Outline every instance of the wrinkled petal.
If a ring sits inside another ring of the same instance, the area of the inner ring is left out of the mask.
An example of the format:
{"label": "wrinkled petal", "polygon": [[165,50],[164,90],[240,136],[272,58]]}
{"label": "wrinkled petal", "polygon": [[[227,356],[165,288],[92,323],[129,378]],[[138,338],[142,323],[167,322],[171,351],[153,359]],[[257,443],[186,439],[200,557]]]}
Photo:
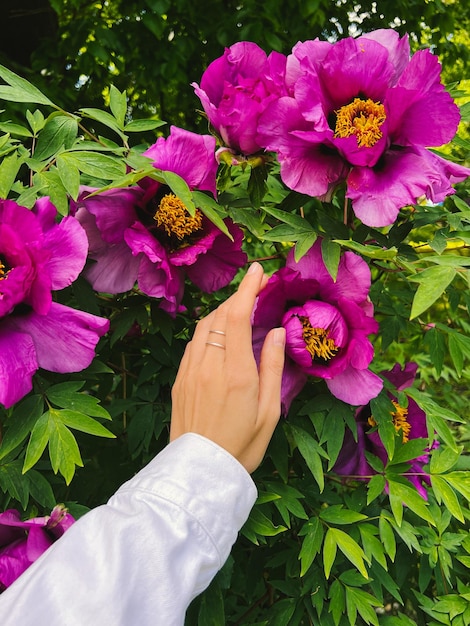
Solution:
{"label": "wrinkled petal", "polygon": [[64,217],[56,228],[49,230],[44,237],[44,243],[45,247],[51,250],[52,254],[46,265],[51,277],[53,290],[60,290],[70,285],[78,276],[82,270],[86,261],[88,250],[88,239],[85,231],[76,219],[72,217]]}

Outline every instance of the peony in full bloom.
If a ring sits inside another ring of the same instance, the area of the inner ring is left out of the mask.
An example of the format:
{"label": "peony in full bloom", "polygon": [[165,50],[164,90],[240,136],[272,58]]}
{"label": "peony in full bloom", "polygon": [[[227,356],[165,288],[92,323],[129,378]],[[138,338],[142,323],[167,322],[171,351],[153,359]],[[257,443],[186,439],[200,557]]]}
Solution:
{"label": "peony in full bloom", "polygon": [[[93,189],[83,188],[77,202],[72,207],[72,212],[87,232],[89,243],[89,256],[93,261],[86,270],[85,275],[95,290],[115,294],[129,291],[137,283],[140,290],[148,296],[162,299],[160,307],[173,315],[181,309],[185,276],[203,291],[209,293],[226,286],[246,260],[246,255],[241,249],[243,237],[241,229],[228,219],[224,221],[233,238],[233,242],[198,209],[194,217],[190,215],[182,201],[173,194],[167,186],[146,177],[136,187],[108,190],[91,197]],[[217,163],[214,156],[215,138],[172,127],[169,138],[161,138],[143,154],[152,159],[154,167],[175,173],[185,180],[191,190],[206,190],[215,195]]]}
{"label": "peony in full bloom", "polygon": [[268,56],[257,44],[250,42],[238,42],[225,50],[223,55],[212,62],[202,76],[200,87],[196,82],[192,84],[211,125],[220,137],[224,145],[233,150],[236,154],[251,155],[262,149],[256,139],[258,119],[269,103],[285,93],[284,80],[286,57],[274,51]]}
{"label": "peony in full bloom", "polygon": [[297,43],[289,57],[286,84],[289,94],[271,103],[260,118],[258,140],[267,150],[276,152],[281,168],[281,176],[286,185],[297,192],[327,199],[336,185],[346,182],[346,196],[351,199],[354,213],[365,224],[376,228],[394,223],[401,207],[414,203],[423,196],[436,203],[455,191],[450,184],[464,180],[470,173],[470,169],[445,160],[426,149],[440,146],[450,141],[456,133],[460,118],[459,110],[441,82],[439,60],[428,50],[420,50],[410,57],[408,36],[402,38],[392,29],[381,29],[356,38],[348,38],[332,43],[316,40]]}
{"label": "peony in full bloom", "polygon": [[0,403],[8,408],[29,392],[32,387],[32,376],[40,367],[53,372],[66,373],[80,371],[88,366],[94,358],[96,345],[100,337],[108,331],[109,320],[53,302],[52,291],[62,289],[71,284],[78,276],[85,264],[88,246],[86,233],[74,218],[67,217],[56,223],[57,211],[48,198],[40,198],[31,211],[10,200],[0,200]]}
{"label": "peony in full bloom", "polygon": [[310,376],[324,379],[331,393],[336,397],[352,405],[362,405],[379,393],[382,387],[382,379],[368,369],[373,356],[373,347],[367,335],[377,332],[379,326],[373,317],[373,307],[368,297],[371,281],[370,271],[364,260],[352,252],[345,252],[340,261],[336,282],[332,279],[323,262],[321,250],[321,241],[319,238],[312,248],[297,263],[291,250],[285,266],[273,274],[258,298],[253,315],[253,339],[255,352],[259,353],[263,341],[270,328],[283,325],[286,330],[286,360],[282,383],[281,401],[284,415],[288,412],[292,400],[301,390]]}
{"label": "peony in full bloom", "polygon": [[0,591],[4,590],[9,586],[74,523],[74,519],[62,505],[56,505],[49,516],[28,519],[22,522],[20,514],[17,510],[10,509],[0,514]]}
{"label": "peony in full bloom", "polygon": [[[356,413],[357,433],[357,442],[349,429],[346,433],[342,448],[332,471],[340,475],[359,477],[369,477],[376,473],[368,463],[365,452],[371,452],[381,460],[384,465],[388,462],[388,455],[376,429],[377,424],[371,413],[370,404],[358,409]],[[391,416],[396,431],[402,433],[402,439],[404,443],[410,440],[419,438],[428,439],[428,432],[425,413],[412,398],[408,398],[408,404],[406,408],[400,406],[395,396],[389,394],[395,409]],[[410,461],[406,477],[416,488],[423,498],[427,499],[426,486],[430,484],[429,476],[424,472],[423,468],[429,461],[430,448],[425,448],[420,456]],[[400,391],[412,385],[416,375],[417,363],[407,363],[402,370],[398,363],[388,372],[383,372],[384,376]],[[431,448],[438,446],[435,441]]]}

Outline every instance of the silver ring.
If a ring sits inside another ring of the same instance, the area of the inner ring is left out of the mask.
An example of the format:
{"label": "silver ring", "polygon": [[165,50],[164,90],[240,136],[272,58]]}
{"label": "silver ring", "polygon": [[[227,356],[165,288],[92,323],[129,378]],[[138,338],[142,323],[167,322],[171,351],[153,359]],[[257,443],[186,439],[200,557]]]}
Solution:
{"label": "silver ring", "polygon": [[216,347],[221,348],[225,350],[226,349],[224,345],[219,343],[213,342],[206,342],[205,341],[206,345],[210,345]]}
{"label": "silver ring", "polygon": [[227,334],[223,331],[219,330],[209,330],[209,333],[217,334],[225,336]]}

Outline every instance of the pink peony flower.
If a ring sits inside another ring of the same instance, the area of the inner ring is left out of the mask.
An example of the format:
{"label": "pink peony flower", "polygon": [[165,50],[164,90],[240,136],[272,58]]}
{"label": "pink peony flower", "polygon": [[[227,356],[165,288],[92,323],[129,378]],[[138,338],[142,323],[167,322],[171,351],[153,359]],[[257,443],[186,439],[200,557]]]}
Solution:
{"label": "pink peony flower", "polygon": [[10,509],[0,514],[0,592],[12,584],[15,580],[73,524],[75,520],[62,505],[56,505],[49,516],[34,518],[22,521],[18,510]]}
{"label": "pink peony flower", "polygon": [[[340,475],[359,477],[368,477],[376,473],[368,463],[365,452],[371,452],[381,460],[384,465],[388,462],[388,455],[375,427],[376,423],[371,413],[370,404],[358,409],[356,413],[357,433],[357,443],[349,429],[346,433],[342,448],[332,471]],[[428,439],[428,432],[425,413],[412,398],[408,398],[408,405],[405,409],[399,405],[395,396],[389,394],[396,410],[391,416],[396,430],[402,433],[403,442],[419,438]],[[423,449],[423,454],[409,462],[410,466],[407,475],[408,480],[414,485],[423,498],[427,500],[426,485],[430,484],[429,476],[422,469],[429,461],[430,450],[438,446],[438,442],[434,442],[431,448]],[[403,369],[397,363],[390,372],[383,372],[384,376],[400,391],[412,385],[416,375],[417,363],[407,363]]]}
{"label": "pink peony flower", "polygon": [[366,225],[378,227],[393,224],[401,207],[414,203],[422,196],[438,203],[454,191],[450,184],[464,180],[470,173],[470,169],[445,160],[426,149],[430,146],[437,147],[450,141],[456,132],[460,117],[459,110],[441,82],[439,60],[428,50],[420,50],[411,57],[407,35],[401,39],[396,31],[383,29],[355,38],[347,38],[332,44],[316,40],[296,44],[286,64],[290,67],[286,84],[289,94],[271,103],[260,117],[257,141],[268,150],[276,151],[281,168],[281,176],[286,185],[295,191],[326,199],[335,186],[345,181],[355,215]]}
{"label": "pink peony flower", "polygon": [[[190,216],[181,200],[172,194],[167,186],[148,178],[142,180],[139,187],[112,189],[90,197],[91,189],[83,188],[77,202],[72,207],[72,212],[87,232],[89,243],[89,256],[93,261],[84,273],[95,290],[114,294],[129,291],[137,281],[141,291],[149,296],[162,299],[161,307],[173,315],[180,310],[186,276],[202,290],[209,293],[226,286],[247,259],[241,248],[244,233],[230,219],[224,220],[233,238],[233,242],[198,209],[194,217]],[[208,190],[215,196],[217,163],[214,155],[215,139],[172,127],[170,137],[160,139],[143,154],[152,158],[154,167],[180,175],[191,189]]]}
{"label": "pink peony flower", "polygon": [[100,337],[108,330],[109,324],[108,320],[52,302],[52,291],[63,289],[75,280],[85,264],[88,246],[86,233],[77,221],[71,217],[64,218],[60,223],[56,223],[57,211],[48,198],[40,198],[32,211],[20,206],[9,200],[0,200],[0,403],[8,408],[32,389],[32,376],[40,367],[50,371],[64,373],[80,371],[90,364],[95,354],[94,349]]}
{"label": "pink peony flower", "polygon": [[238,154],[250,155],[260,151],[261,147],[256,139],[258,119],[268,104],[287,91],[284,84],[286,56],[273,51],[269,56],[257,45],[251,42],[239,42],[224,50],[224,54],[209,65],[202,77],[200,86],[192,82],[196,94],[200,99],[210,123],[220,137],[224,145],[232,149]]}
{"label": "pink peony flower", "polygon": [[301,390],[310,376],[324,379],[329,389],[334,396],[350,404],[357,405],[364,404],[379,393],[382,387],[382,380],[368,369],[373,356],[373,347],[367,335],[377,332],[379,326],[373,317],[373,308],[368,298],[371,279],[368,266],[360,257],[351,252],[345,252],[340,261],[336,282],[332,279],[323,262],[321,251],[321,241],[317,240],[313,247],[299,262],[295,262],[292,250],[289,254],[285,267],[273,274],[258,298],[253,317],[253,339],[255,351],[259,353],[265,336],[271,328],[282,325],[286,328],[286,361],[282,384],[282,412],[287,413],[292,400]]}

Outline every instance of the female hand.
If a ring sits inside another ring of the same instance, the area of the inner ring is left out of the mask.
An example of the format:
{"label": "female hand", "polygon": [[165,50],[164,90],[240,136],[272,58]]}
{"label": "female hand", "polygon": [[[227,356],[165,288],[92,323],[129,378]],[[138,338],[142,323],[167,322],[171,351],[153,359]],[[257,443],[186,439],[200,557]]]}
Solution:
{"label": "female hand", "polygon": [[267,280],[259,263],[253,263],[241,283],[237,292],[221,305],[198,323],[193,339],[187,346],[172,391],[172,412],[170,441],[187,432],[197,433],[213,441],[228,451],[251,473],[261,462],[280,415],[281,382],[284,362],[285,330],[281,327],[268,332],[262,351],[259,372],[253,354],[252,345],[251,316],[257,295],[264,286]]}

